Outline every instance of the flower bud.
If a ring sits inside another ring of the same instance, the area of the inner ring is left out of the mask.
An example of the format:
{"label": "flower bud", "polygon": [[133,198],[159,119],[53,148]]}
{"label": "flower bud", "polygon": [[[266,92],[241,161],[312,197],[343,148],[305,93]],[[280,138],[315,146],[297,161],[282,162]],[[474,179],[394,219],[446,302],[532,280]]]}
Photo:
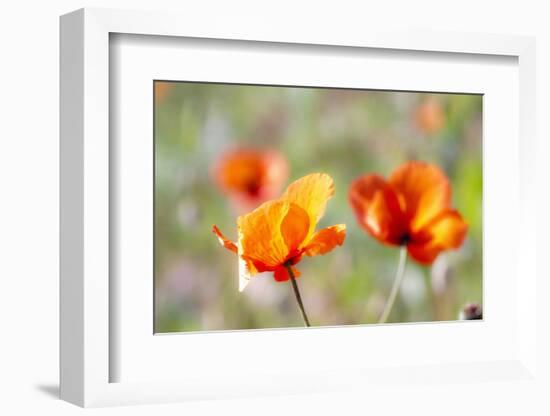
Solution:
{"label": "flower bud", "polygon": [[460,313],[459,319],[462,320],[477,320],[482,319],[482,308],[480,304],[476,303],[467,303],[463,308],[461,312]]}

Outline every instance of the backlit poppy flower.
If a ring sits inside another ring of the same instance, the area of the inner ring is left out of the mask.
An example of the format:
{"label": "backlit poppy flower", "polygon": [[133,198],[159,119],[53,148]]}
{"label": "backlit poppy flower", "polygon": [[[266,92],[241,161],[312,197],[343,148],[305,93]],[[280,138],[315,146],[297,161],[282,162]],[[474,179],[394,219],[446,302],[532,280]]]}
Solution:
{"label": "backlit poppy flower", "polygon": [[248,148],[229,151],[222,156],[216,166],[214,172],[215,180],[219,188],[229,196],[241,211],[249,211],[262,203],[279,195],[280,191],[288,176],[288,168],[285,158],[279,153],[273,150],[265,150]]}
{"label": "backlit poppy flower", "polygon": [[387,181],[376,174],[369,174],[356,179],[352,184],[349,191],[349,201],[355,212],[359,224],[381,243],[398,246],[406,246],[408,252],[413,259],[422,264],[431,264],[442,251],[459,248],[462,244],[467,231],[467,226],[458,212],[451,208],[451,186],[445,174],[436,166],[427,163],[412,161],[404,164],[395,170]]}
{"label": "backlit poppy flower", "polygon": [[316,173],[304,177],[292,183],[287,189],[281,198],[266,202],[250,213],[239,217],[237,221],[238,241],[234,243],[225,238],[215,225],[213,230],[222,246],[238,255],[239,263],[239,291],[243,290],[251,277],[258,273],[268,271],[273,272],[274,279],[279,282],[291,280],[299,304],[305,321],[309,326],[294,278],[301,275],[295,266],[304,256],[322,255],[343,244],[346,234],[345,224],[334,225],[315,232],[316,224],[324,213],[327,202],[334,194],[334,186],[332,178],[325,174]]}
{"label": "backlit poppy flower", "polygon": [[444,127],[446,120],[445,113],[440,101],[433,97],[426,100],[417,107],[414,113],[414,123],[418,130],[428,135],[433,135],[439,132]]}

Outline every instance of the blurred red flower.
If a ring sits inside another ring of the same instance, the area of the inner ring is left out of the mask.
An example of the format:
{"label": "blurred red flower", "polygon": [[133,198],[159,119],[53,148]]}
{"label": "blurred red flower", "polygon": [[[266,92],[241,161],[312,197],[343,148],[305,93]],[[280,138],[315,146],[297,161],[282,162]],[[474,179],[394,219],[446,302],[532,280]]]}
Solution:
{"label": "blurred red flower", "polygon": [[443,250],[460,248],[467,232],[467,226],[458,212],[451,208],[451,186],[447,177],[437,166],[422,162],[412,161],[402,165],[395,170],[387,181],[381,176],[374,174],[363,175],[352,183],[349,190],[349,201],[361,226],[381,243],[398,246],[406,246],[411,257],[421,264],[431,264]]}
{"label": "blurred red flower", "polygon": [[264,202],[279,195],[282,188],[288,177],[288,167],[285,157],[275,150],[243,148],[225,152],[218,161],[214,169],[214,179],[221,191],[228,195],[238,208],[240,212],[247,212]]}
{"label": "blurred red flower", "polygon": [[445,126],[446,120],[444,109],[440,101],[433,97],[427,99],[417,107],[414,113],[414,123],[418,130],[427,135],[433,135],[437,133]]}

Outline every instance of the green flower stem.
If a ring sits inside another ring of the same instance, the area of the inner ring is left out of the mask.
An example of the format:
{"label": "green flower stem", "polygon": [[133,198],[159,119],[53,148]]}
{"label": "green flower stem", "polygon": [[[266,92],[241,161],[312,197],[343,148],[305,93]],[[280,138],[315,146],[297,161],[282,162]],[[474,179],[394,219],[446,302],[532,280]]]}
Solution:
{"label": "green flower stem", "polygon": [[379,323],[385,323],[387,320],[390,314],[401,285],[404,275],[407,257],[407,249],[406,245],[402,245],[400,249],[400,253],[398,267],[395,276],[393,285],[388,299],[383,312],[379,320]]}
{"label": "green flower stem", "polygon": [[289,263],[285,263],[285,267],[290,277],[290,279],[296,299],[300,309],[304,322],[307,327],[311,326],[304,308],[299,289],[296,280],[294,273],[293,273],[291,265]]}

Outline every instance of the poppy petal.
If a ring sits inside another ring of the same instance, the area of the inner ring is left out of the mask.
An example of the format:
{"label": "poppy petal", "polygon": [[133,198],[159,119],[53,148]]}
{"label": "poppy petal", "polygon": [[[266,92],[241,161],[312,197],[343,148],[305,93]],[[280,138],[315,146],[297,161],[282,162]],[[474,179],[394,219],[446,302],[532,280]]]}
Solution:
{"label": "poppy petal", "polygon": [[254,267],[253,263],[245,258],[239,254],[238,260],[239,282],[239,292],[242,292],[248,284],[252,276],[258,272]]}
{"label": "poppy petal", "polygon": [[297,180],[289,185],[282,198],[297,205],[307,212],[310,219],[308,236],[312,234],[318,221],[324,214],[327,202],[334,195],[334,184],[333,180],[329,175],[320,173],[314,173]]}
{"label": "poppy petal", "polygon": [[431,264],[442,250],[459,248],[462,244],[466,235],[468,227],[458,212],[454,210],[449,210],[441,214],[427,225],[421,232],[416,235],[408,245],[408,252],[417,261],[424,264]]}
{"label": "poppy petal", "polygon": [[410,223],[411,232],[414,232],[420,229],[441,213],[449,208],[451,200],[451,188],[448,179],[442,170],[434,165],[423,162],[413,161],[404,164],[395,170],[390,177],[389,183],[397,192],[401,206],[406,218]]}
{"label": "poppy petal", "polygon": [[280,193],[282,185],[285,183],[288,177],[288,167],[287,162],[284,156],[278,152],[273,150],[263,152],[263,157],[265,168],[265,187],[271,191],[270,196]]}
{"label": "poppy petal", "polygon": [[428,229],[432,236],[432,242],[441,246],[447,249],[457,248],[461,246],[465,237],[468,227],[459,213],[455,210],[449,210],[439,216],[429,224]]}
{"label": "poppy petal", "polygon": [[229,250],[237,254],[238,250],[237,245],[229,240],[224,236],[216,225],[214,225],[212,229],[214,233],[218,238],[219,243],[224,247]]}
{"label": "poppy petal", "polygon": [[370,174],[358,178],[351,184],[348,197],[357,219],[360,225],[364,228],[375,238],[384,243],[398,245],[402,243],[402,238],[406,231],[406,226],[402,220],[402,215],[399,202],[396,194],[390,185],[380,176],[374,174]]}
{"label": "poppy petal", "polygon": [[273,268],[266,265],[259,261],[255,261],[251,259],[244,255],[239,255],[239,292],[242,292],[248,284],[252,276],[262,272],[268,271],[272,271]]}
{"label": "poppy petal", "polygon": [[279,200],[267,202],[248,214],[238,218],[239,244],[241,251],[240,255],[254,262],[260,262],[269,267],[274,267],[284,262],[289,252],[283,236],[281,232],[281,226],[290,209],[290,205],[287,201]]}
{"label": "poppy petal", "polygon": [[304,254],[309,256],[322,255],[332,250],[337,246],[341,246],[345,240],[346,234],[346,224],[339,224],[325,228],[315,233],[304,249]]}
{"label": "poppy petal", "polygon": [[[287,270],[285,266],[279,266],[281,267],[277,267],[274,271],[274,279],[278,282],[289,281],[290,277]],[[295,278],[298,278],[301,274],[295,267],[291,266],[291,268],[293,272]]]}
{"label": "poppy petal", "polygon": [[288,212],[281,225],[281,232],[289,253],[297,252],[299,247],[306,238],[308,234],[310,220],[308,214],[304,210],[294,203],[291,203]]}

